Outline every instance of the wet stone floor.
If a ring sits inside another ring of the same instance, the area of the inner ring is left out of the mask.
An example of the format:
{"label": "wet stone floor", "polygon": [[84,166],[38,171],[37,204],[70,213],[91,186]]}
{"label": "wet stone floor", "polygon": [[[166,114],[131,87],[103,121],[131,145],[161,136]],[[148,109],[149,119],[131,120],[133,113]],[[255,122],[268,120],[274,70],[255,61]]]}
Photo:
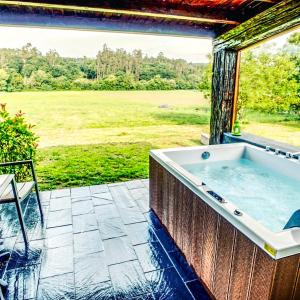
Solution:
{"label": "wet stone floor", "polygon": [[11,252],[9,259],[4,260],[0,258],[0,277],[9,283],[4,299],[49,299],[53,300],[66,299],[202,299],[209,299],[202,286],[189,266],[155,216],[148,208],[148,180],[136,180],[122,183],[57,190],[42,193],[42,199],[45,223],[41,223],[36,200],[33,195],[23,201],[22,206],[25,216],[25,221],[30,242],[27,250],[24,246],[15,209],[13,204],[0,205],[0,240],[3,244],[0,249]]}

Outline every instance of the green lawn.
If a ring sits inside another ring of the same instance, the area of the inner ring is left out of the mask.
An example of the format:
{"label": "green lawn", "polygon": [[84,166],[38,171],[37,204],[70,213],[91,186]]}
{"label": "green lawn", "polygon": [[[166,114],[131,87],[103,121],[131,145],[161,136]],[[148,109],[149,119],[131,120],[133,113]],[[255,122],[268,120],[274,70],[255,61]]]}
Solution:
{"label": "green lawn", "polygon": [[[36,125],[35,130],[39,137],[38,165],[37,170],[42,190],[70,186],[76,186],[119,181],[130,179],[148,177],[148,153],[151,148],[186,146],[199,144],[200,133],[209,131],[209,114],[210,110],[208,101],[204,99],[201,93],[196,91],[121,91],[115,92],[95,91],[73,92],[27,92],[0,94],[0,102],[8,103],[8,109],[12,112],[19,110],[26,112],[26,116],[29,121]],[[252,113],[248,115],[248,122],[243,126],[246,131],[287,142],[296,145],[300,145],[300,120],[290,119],[285,116],[271,116],[262,114]]]}

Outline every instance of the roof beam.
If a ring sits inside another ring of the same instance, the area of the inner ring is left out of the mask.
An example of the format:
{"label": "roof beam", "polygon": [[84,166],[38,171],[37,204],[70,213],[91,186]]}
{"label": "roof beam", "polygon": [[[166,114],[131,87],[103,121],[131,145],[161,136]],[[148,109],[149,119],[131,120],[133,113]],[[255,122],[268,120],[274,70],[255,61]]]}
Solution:
{"label": "roof beam", "polygon": [[291,29],[300,25],[300,0],[284,0],[241,24],[216,38],[213,43],[214,47],[214,52],[217,52],[223,49],[230,49],[241,50],[246,48],[286,31]]}
{"label": "roof beam", "polygon": [[206,17],[198,16],[195,12],[190,14],[186,11],[174,11],[176,13],[171,13],[173,10],[162,12],[155,12],[152,10],[147,9],[141,10],[124,9],[114,8],[97,7],[69,5],[64,5],[52,3],[57,1],[42,1],[38,2],[22,1],[18,1],[4,0],[0,1],[0,5],[12,6],[50,9],[61,9],[66,11],[81,12],[85,12],[101,14],[106,15],[119,15],[144,18],[161,19],[167,20],[186,21],[195,23],[214,24],[239,25],[239,22],[233,20],[229,20],[224,18],[210,17]]}
{"label": "roof beam", "polygon": [[9,26],[20,26],[48,28],[73,29],[85,30],[136,33],[181,36],[206,37],[215,38],[215,33],[214,28],[215,24],[209,23],[198,23],[188,20],[167,19],[156,17],[158,18],[139,15],[118,14],[106,11],[105,12],[92,10],[82,10],[82,8],[77,10],[67,9],[61,6],[49,7],[35,5],[31,6],[14,4],[6,5],[6,1],[0,1],[0,25]]}

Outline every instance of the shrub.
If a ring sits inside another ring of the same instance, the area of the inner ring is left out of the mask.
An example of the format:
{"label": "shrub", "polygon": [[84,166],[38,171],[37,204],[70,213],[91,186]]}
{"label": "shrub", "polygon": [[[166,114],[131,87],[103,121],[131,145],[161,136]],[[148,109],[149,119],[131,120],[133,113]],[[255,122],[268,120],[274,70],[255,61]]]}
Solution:
{"label": "shrub", "polygon": [[162,78],[158,75],[156,76],[150,80],[145,82],[145,89],[148,90],[171,90],[175,89],[176,85],[176,84],[175,80]]}
{"label": "shrub", "polygon": [[93,81],[91,80],[89,80],[85,78],[79,78],[74,81],[74,87],[75,85],[76,89],[83,90],[92,90],[93,88]]}
{"label": "shrub", "polygon": [[[20,111],[14,115],[10,115],[6,108],[6,104],[0,104],[0,162],[6,162],[22,160],[33,160],[35,159],[37,143],[37,136],[32,132],[33,125],[27,123],[24,117],[24,114]],[[5,173],[12,173],[16,174],[16,180],[24,180],[29,173],[28,166],[22,166],[15,169],[11,167],[3,168],[0,169],[0,172]]]}
{"label": "shrub", "polygon": [[72,83],[68,78],[64,76],[59,76],[61,77],[57,77],[53,78],[52,85],[53,89],[58,90],[70,90],[72,87]]}

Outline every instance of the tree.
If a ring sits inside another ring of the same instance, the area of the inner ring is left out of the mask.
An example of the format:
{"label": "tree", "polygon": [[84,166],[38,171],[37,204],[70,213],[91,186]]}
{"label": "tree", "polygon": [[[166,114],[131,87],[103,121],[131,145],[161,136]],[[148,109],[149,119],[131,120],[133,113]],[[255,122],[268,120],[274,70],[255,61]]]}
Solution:
{"label": "tree", "polygon": [[[299,98],[300,96],[300,50],[300,32],[294,32],[288,39],[287,44],[288,50],[291,54],[291,58],[294,62],[296,67],[296,70],[294,74],[294,78],[296,81],[298,85],[298,90],[297,88],[298,96]],[[300,112],[300,103],[297,103],[295,109],[298,109]],[[289,47],[293,46],[292,47],[292,48]]]}
{"label": "tree", "polygon": [[288,43],[293,45],[300,46],[300,32],[296,32],[292,34],[288,39]]}
{"label": "tree", "polygon": [[100,50],[95,58],[72,58],[62,57],[54,50],[50,50],[44,55],[36,48],[29,44],[27,44],[20,49],[0,49],[0,69],[6,70],[5,71],[11,79],[8,85],[8,79],[2,80],[2,88],[6,91],[18,91],[24,89],[37,89],[44,90],[67,89],[77,88],[82,89],[138,89],[159,87],[158,83],[160,79],[174,80],[172,81],[161,81],[163,90],[172,86],[177,89],[197,89],[203,72],[203,66],[198,64],[188,63],[184,60],[180,59],[170,59],[166,57],[161,53],[156,57],[150,57],[144,56],[141,50],[135,50],[131,53],[127,52],[123,49],[112,50],[106,45]]}
{"label": "tree", "polygon": [[34,71],[31,75],[29,81],[29,86],[35,89],[51,90],[52,78],[51,74],[47,73],[46,72],[42,70],[37,70],[39,71]]}
{"label": "tree", "polygon": [[254,51],[248,50],[243,54],[241,64],[240,86],[239,105],[239,109],[246,108],[268,112],[286,112],[293,109],[293,104],[297,99],[297,83],[294,77],[296,70],[295,64],[285,52],[278,53]]}
{"label": "tree", "polygon": [[7,82],[9,78],[9,74],[4,69],[0,69],[0,91],[7,91]]}
{"label": "tree", "polygon": [[11,70],[9,74],[9,76],[7,80],[7,91],[9,92],[18,91],[22,91],[24,87],[24,81],[22,76],[14,70]]}

